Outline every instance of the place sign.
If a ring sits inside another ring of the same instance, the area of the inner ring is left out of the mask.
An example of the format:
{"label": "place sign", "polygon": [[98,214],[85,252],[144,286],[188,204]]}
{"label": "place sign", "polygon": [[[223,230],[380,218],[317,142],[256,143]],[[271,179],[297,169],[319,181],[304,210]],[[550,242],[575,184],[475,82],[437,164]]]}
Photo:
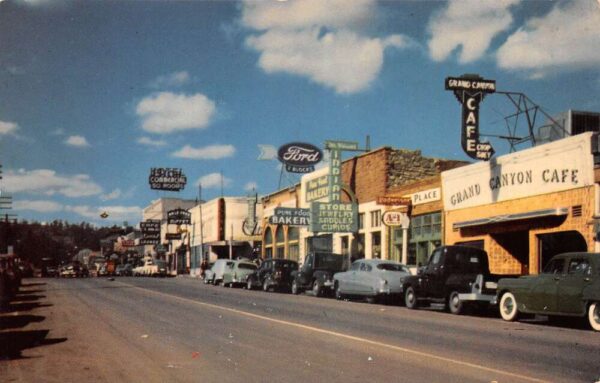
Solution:
{"label": "place sign", "polygon": [[175,191],[179,191],[185,188],[187,181],[187,179],[181,168],[151,168],[149,179],[150,188],[156,190]]}
{"label": "place sign", "polygon": [[174,224],[178,225],[187,224],[187,225],[191,224],[191,212],[180,208],[172,210],[167,212],[167,224]]}
{"label": "place sign", "polygon": [[292,142],[294,143],[289,143],[282,146],[278,149],[278,158],[286,166],[286,171],[294,173],[309,173],[315,170],[315,166],[323,159],[323,152],[317,147],[311,144],[298,142]]}
{"label": "place sign", "polygon": [[357,204],[349,203],[330,202],[330,203],[313,202],[311,205],[311,214],[310,231],[314,233],[319,232],[337,232],[348,233],[358,231],[358,208]]}
{"label": "place sign", "polygon": [[410,198],[403,197],[387,196],[379,196],[381,197],[377,197],[376,203],[379,205],[390,206],[411,205],[411,201],[412,202]]}
{"label": "place sign", "polygon": [[269,223],[275,225],[279,224],[291,226],[309,226],[311,221],[311,213],[310,209],[296,208],[285,208],[279,207],[274,209],[274,214],[269,219]]}
{"label": "place sign", "polygon": [[463,149],[468,156],[474,159],[482,160],[489,161],[495,152],[491,144],[479,141],[479,105],[487,94],[496,92],[496,85],[494,80],[486,80],[477,75],[464,75],[460,77],[448,77],[445,81],[445,89],[453,91],[457,99],[462,106],[462,120],[461,143]]}

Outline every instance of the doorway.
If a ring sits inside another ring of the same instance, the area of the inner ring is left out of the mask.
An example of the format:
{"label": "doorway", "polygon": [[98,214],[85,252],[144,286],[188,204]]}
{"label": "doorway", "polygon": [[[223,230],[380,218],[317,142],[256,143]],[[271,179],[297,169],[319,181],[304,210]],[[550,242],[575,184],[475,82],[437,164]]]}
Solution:
{"label": "doorway", "polygon": [[588,251],[587,244],[583,236],[577,231],[566,231],[554,233],[537,235],[539,254],[539,262],[540,272],[543,270],[548,262],[554,255],[566,252],[584,252]]}
{"label": "doorway", "polygon": [[501,233],[496,233],[491,235],[494,241],[519,262],[521,266],[521,274],[529,274],[529,233],[526,229],[522,231],[518,231]]}

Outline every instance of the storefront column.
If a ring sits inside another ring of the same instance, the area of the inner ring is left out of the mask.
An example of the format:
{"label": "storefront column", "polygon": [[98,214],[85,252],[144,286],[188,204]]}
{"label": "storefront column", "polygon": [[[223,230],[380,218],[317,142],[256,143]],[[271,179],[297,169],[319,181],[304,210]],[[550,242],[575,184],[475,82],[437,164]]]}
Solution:
{"label": "storefront column", "polygon": [[402,230],[403,234],[402,239],[402,264],[407,265],[408,259],[408,228],[403,227]]}

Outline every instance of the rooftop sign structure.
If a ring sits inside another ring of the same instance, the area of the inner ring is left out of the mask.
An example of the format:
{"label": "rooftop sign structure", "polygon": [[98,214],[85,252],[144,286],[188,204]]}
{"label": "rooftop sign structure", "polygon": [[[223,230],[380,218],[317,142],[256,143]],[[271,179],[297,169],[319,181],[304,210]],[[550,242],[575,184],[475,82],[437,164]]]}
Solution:
{"label": "rooftop sign structure", "polygon": [[179,191],[184,189],[187,182],[187,179],[181,168],[151,168],[149,179],[150,188],[156,190],[175,191]]}
{"label": "rooftop sign structure", "polygon": [[323,159],[323,154],[321,150],[315,146],[307,143],[293,142],[294,143],[289,143],[282,146],[278,149],[278,158],[285,166],[285,170],[292,173],[309,173],[315,170],[315,166]]}

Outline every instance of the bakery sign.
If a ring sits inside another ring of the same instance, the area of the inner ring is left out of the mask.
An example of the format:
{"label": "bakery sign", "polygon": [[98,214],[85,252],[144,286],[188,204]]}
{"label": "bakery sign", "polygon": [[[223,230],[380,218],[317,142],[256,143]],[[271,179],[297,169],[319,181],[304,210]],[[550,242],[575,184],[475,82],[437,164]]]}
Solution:
{"label": "bakery sign", "polygon": [[471,158],[486,161],[490,160],[495,152],[490,143],[479,141],[479,105],[487,94],[494,93],[496,89],[495,81],[491,80],[486,80],[477,75],[464,75],[460,77],[448,77],[445,81],[445,89],[453,91],[457,99],[462,106],[462,120],[461,141],[462,147],[466,154]]}
{"label": "bakery sign", "polygon": [[315,166],[323,159],[323,152],[316,146],[307,143],[293,142],[294,143],[289,143],[282,146],[278,149],[278,158],[285,166],[286,171],[293,173],[309,173],[315,170]]}

